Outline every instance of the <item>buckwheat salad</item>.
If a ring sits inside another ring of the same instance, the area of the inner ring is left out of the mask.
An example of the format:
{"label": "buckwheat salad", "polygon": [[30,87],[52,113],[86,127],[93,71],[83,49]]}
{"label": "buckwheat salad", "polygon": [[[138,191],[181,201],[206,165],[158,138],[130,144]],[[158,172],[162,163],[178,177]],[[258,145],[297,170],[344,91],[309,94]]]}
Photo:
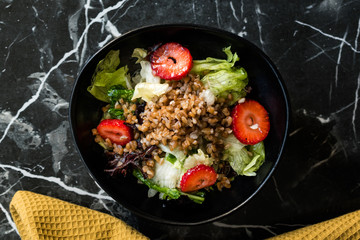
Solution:
{"label": "buckwheat salad", "polygon": [[108,165],[105,171],[112,175],[134,175],[140,183],[149,187],[148,197],[153,197],[158,194],[160,199],[165,200],[188,198],[196,203],[204,203],[206,191],[222,191],[226,188],[231,188],[231,182],[238,176],[250,177],[255,176],[256,172],[265,161],[265,150],[263,141],[268,134],[270,126],[268,113],[260,103],[246,97],[250,89],[246,70],[238,66],[239,56],[228,47],[223,49],[224,59],[209,57],[202,60],[193,60],[190,51],[179,43],[171,42],[159,44],[148,49],[138,48],[133,50],[132,58],[137,59],[135,66],[137,70],[130,72],[128,66],[120,65],[119,50],[112,50],[98,64],[88,90],[97,99],[104,102],[102,117],[98,126],[91,130],[95,140],[103,149],[108,159]]}

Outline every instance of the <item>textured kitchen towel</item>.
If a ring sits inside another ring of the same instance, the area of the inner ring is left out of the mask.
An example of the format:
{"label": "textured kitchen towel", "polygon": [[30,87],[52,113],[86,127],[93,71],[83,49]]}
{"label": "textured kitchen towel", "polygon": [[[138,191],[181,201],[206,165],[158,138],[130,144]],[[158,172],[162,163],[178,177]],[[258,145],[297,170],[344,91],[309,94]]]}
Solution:
{"label": "textured kitchen towel", "polygon": [[50,197],[26,191],[17,191],[10,204],[10,211],[22,240],[40,240],[45,239],[49,240],[58,239],[73,239],[79,240],[96,239],[105,240],[132,239],[136,240],[145,239],[149,239],[122,221],[116,218],[106,214]]}
{"label": "textured kitchen towel", "polygon": [[343,240],[360,240],[360,210],[354,212],[346,214],[336,218],[302,228],[286,233],[277,236],[269,239],[270,240],[309,240],[307,239],[316,240],[332,240],[336,239]]}

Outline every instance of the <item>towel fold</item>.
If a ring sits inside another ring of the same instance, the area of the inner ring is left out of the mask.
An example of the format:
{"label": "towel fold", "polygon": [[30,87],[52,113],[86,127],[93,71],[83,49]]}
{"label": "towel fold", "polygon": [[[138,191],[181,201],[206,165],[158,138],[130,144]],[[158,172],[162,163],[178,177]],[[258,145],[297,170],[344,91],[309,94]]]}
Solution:
{"label": "towel fold", "polygon": [[134,239],[132,240],[149,239],[122,221],[110,215],[93,210],[50,197],[26,191],[17,191],[10,204],[10,211],[22,240],[63,239],[75,239],[79,240],[96,239],[103,240]]}
{"label": "towel fold", "polygon": [[358,210],[329,220],[312,225],[301,228],[290,232],[279,235],[269,239],[270,240],[309,240],[307,239],[316,240],[331,240],[335,239],[344,240],[360,240],[360,210]]}

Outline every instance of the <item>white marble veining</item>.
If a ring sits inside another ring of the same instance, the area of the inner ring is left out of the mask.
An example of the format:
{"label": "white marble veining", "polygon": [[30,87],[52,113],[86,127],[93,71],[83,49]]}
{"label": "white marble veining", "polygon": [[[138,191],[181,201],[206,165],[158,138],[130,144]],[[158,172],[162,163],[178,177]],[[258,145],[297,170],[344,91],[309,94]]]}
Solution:
{"label": "white marble veining", "polygon": [[338,77],[339,68],[341,61],[342,51],[344,44],[344,43],[346,40],[346,38],[348,34],[348,29],[346,29],[346,32],[344,34],[343,41],[340,43],[338,56],[335,69],[335,88],[337,88],[338,84],[338,79],[339,75]]}
{"label": "white marble veining", "polygon": [[98,43],[98,47],[100,48],[104,46],[113,38],[111,34],[108,34],[104,40]]}
{"label": "white marble veining", "polygon": [[266,14],[261,11],[260,6],[259,4],[255,4],[255,11],[257,20],[255,21],[257,21],[257,25],[259,33],[259,39],[262,49],[264,49],[264,42],[262,34],[262,27],[261,16]]}
{"label": "white marble veining", "polygon": [[354,106],[352,114],[352,127],[354,135],[355,141],[358,142],[356,127],[356,122],[355,124],[357,110],[359,98],[360,84],[360,72],[359,75],[357,79],[357,86],[355,91],[354,102]]}
{"label": "white marble veining", "polygon": [[53,183],[63,188],[68,191],[73,192],[79,195],[83,195],[92,197],[98,199],[104,199],[113,201],[114,200],[110,197],[106,195],[102,195],[88,192],[82,189],[75,187],[66,185],[60,178],[55,177],[51,176],[47,176],[34,174],[21,168],[16,167],[11,165],[1,164],[0,163],[0,168],[2,168],[6,170],[12,170],[18,172],[24,176],[33,179],[43,180],[49,182]]}
{"label": "white marble veining", "polygon": [[239,22],[239,18],[237,17],[236,12],[233,5],[232,1],[231,0],[230,3],[229,2],[232,12],[232,13],[235,19]]}
{"label": "white marble veining", "polygon": [[105,27],[106,31],[110,33],[114,39],[115,38],[120,37],[121,35],[115,25],[113,23],[112,24],[110,20],[108,20],[105,25]]}
{"label": "white marble veining", "polygon": [[354,53],[360,53],[360,51],[355,48],[357,47],[352,46],[352,44],[347,41],[343,38],[337,37],[339,36],[334,36],[325,32],[318,28],[307,23],[301,22],[303,21],[295,20],[295,22],[301,25],[306,26],[325,36],[332,39],[342,42],[346,45],[350,47],[353,52],[354,50]]}
{"label": "white marble veining", "polygon": [[258,229],[256,228],[262,229],[269,232],[269,234],[270,232],[273,236],[278,235],[270,229],[272,228],[271,226],[261,225],[246,225],[228,224],[220,222],[214,222],[213,225],[224,228],[228,228],[232,229],[236,228],[253,229]]}
{"label": "white marble veining", "polygon": [[6,210],[2,204],[0,204],[0,210],[5,214],[6,218],[6,219],[11,227],[12,228],[8,230],[4,233],[6,234],[10,233],[14,231],[18,233],[16,226],[11,217],[9,212]]}
{"label": "white marble veining", "polygon": [[[42,103],[46,106],[53,112],[57,113],[61,117],[65,118],[68,116],[63,113],[68,109],[69,105],[69,102],[64,99],[57,93],[55,89],[51,87],[48,83],[44,83],[43,89],[39,97]],[[34,84],[29,85],[29,88],[35,93],[39,88],[43,78],[45,77],[46,73],[42,72],[36,72],[28,76],[29,79],[36,79],[40,81],[34,83]]]}

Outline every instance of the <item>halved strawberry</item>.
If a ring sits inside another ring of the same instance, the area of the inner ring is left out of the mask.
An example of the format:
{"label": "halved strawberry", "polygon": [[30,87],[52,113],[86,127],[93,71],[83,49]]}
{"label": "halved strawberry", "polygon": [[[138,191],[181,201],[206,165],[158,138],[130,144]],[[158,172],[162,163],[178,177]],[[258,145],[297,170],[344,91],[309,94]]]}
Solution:
{"label": "halved strawberry", "polygon": [[242,143],[248,145],[253,145],[262,141],[266,138],[269,132],[270,128],[270,123],[268,113],[262,105],[255,100],[247,99],[245,102],[237,104],[232,111],[232,126],[233,132],[237,139]]}
{"label": "halved strawberry", "polygon": [[109,138],[112,143],[116,143],[116,144],[124,146],[125,145],[132,140],[132,136],[130,128],[123,123],[126,121],[115,119],[106,119],[101,121],[99,125],[97,126],[97,130],[100,136],[104,139]]}
{"label": "halved strawberry", "polygon": [[150,61],[151,65],[154,75],[166,80],[179,80],[183,78],[190,70],[192,66],[192,57],[189,50],[178,43],[170,42],[171,43],[166,43],[162,45],[153,52],[150,56]]}
{"label": "halved strawberry", "polygon": [[211,167],[203,164],[200,164],[190,169],[183,175],[181,179],[180,186],[182,192],[189,192],[199,190],[199,189],[213,185],[216,181],[217,177],[217,173],[215,172],[214,168]]}

